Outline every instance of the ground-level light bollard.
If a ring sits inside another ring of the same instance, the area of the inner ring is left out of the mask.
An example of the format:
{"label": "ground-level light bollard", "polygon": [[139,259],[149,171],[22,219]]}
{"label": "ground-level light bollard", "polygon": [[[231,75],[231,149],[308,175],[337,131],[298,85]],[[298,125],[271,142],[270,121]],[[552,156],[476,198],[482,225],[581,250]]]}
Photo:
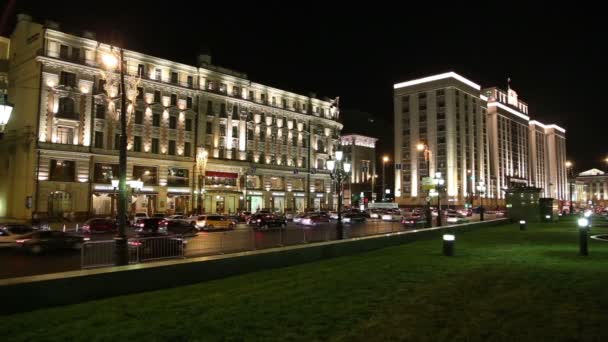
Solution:
{"label": "ground-level light bollard", "polygon": [[579,231],[579,254],[583,256],[587,256],[588,254],[588,237],[589,225],[589,221],[587,218],[583,217],[584,218],[579,218],[577,222],[578,223]]}
{"label": "ground-level light bollard", "polygon": [[519,223],[520,230],[522,230],[522,231],[527,229],[527,222],[524,220],[520,220]]}
{"label": "ground-level light bollard", "polygon": [[454,250],[455,236],[451,234],[444,234],[443,237],[443,254],[446,256],[453,256],[454,252]]}

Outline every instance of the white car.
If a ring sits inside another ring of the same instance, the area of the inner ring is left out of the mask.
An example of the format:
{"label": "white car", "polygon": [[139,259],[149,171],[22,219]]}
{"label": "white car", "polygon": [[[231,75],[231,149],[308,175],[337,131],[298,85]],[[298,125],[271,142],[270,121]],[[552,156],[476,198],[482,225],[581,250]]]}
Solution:
{"label": "white car", "polygon": [[388,210],[380,216],[383,221],[400,221],[402,217],[402,215],[400,211],[398,210]]}
{"label": "white car", "polygon": [[16,240],[20,239],[23,236],[36,231],[36,230],[31,227],[27,225],[21,224],[6,224],[4,225],[0,225],[0,247],[7,247],[16,246]]}
{"label": "white car", "polygon": [[145,212],[139,212],[134,214],[133,220],[132,222],[133,226],[137,226],[140,220],[149,218],[147,213]]}
{"label": "white car", "polygon": [[189,224],[193,221],[186,216],[184,215],[172,215],[167,217],[166,216],[165,220],[170,221],[175,221],[187,223]]}

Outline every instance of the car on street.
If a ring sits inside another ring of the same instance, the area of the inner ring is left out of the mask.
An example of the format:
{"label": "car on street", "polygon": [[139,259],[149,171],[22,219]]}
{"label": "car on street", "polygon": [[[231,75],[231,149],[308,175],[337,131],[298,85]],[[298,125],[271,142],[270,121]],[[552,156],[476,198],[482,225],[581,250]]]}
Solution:
{"label": "car on street", "polygon": [[270,228],[276,227],[281,228],[286,228],[287,222],[285,218],[281,216],[272,214],[258,214],[253,215],[250,220],[250,224],[254,224],[254,229],[258,230],[262,229],[266,230]]}
{"label": "car on street", "polygon": [[302,213],[297,215],[293,218],[293,222],[297,224],[300,224],[303,218],[304,218],[308,215]]}
{"label": "car on street", "polygon": [[168,221],[177,221],[190,222],[189,218],[187,216],[179,214],[175,214],[173,215],[167,216],[165,219]]}
{"label": "car on street", "polygon": [[167,225],[168,221],[163,218],[157,218],[154,217],[150,218],[140,219],[135,226],[135,231],[139,233],[144,232],[154,232],[158,231],[164,233],[167,231]]}
{"label": "car on street", "polygon": [[151,217],[160,218],[164,218],[166,217],[165,213],[156,213]]}
{"label": "car on street", "polygon": [[195,227],[200,230],[221,229],[234,229],[236,225],[233,220],[221,215],[195,215],[190,218],[194,224]]}
{"label": "car on street", "polygon": [[289,221],[293,221],[294,217],[298,214],[292,210],[285,210],[284,215],[286,220]]}
{"label": "car on street", "polygon": [[139,212],[134,214],[132,222],[132,225],[135,226],[139,223],[140,220],[148,218],[148,214],[145,212]]}
{"label": "car on street", "polygon": [[16,245],[16,240],[20,239],[23,236],[31,233],[36,230],[28,225],[24,224],[12,223],[6,224],[0,224],[0,247],[11,247]]}
{"label": "car on street", "polygon": [[399,221],[402,217],[402,215],[399,209],[387,209],[381,215],[381,219],[384,221]]}
{"label": "car on street", "polygon": [[310,214],[303,218],[300,222],[302,225],[311,226],[315,226],[321,223],[324,223],[329,222],[329,217],[316,213],[314,214]]}
{"label": "car on street", "polygon": [[105,233],[114,232],[118,229],[118,224],[115,220],[103,218],[95,218],[87,220],[83,225],[82,228],[85,233]]}
{"label": "car on street", "polygon": [[181,257],[186,246],[186,240],[179,236],[170,234],[157,230],[155,230],[140,232],[134,237],[129,239],[128,244],[129,248],[132,253],[136,252],[139,258],[154,259]]}
{"label": "car on street", "polygon": [[365,222],[366,220],[365,216],[364,215],[360,213],[349,212],[345,214],[344,214],[342,218],[342,222],[345,223],[354,223]]}
{"label": "car on street", "polygon": [[37,254],[48,251],[64,249],[80,249],[85,241],[86,241],[90,238],[70,234],[60,231],[37,231],[22,236],[16,240],[17,247],[30,252],[30,253]]}
{"label": "car on street", "polygon": [[407,217],[402,217],[401,222],[405,227],[410,228],[423,228],[426,223],[426,219],[422,216],[411,216]]}
{"label": "car on street", "polygon": [[243,222],[247,223],[252,214],[250,211],[244,211],[239,214],[239,222]]}
{"label": "car on street", "polygon": [[446,222],[449,223],[455,223],[455,224],[468,222],[468,221],[465,216],[464,216],[461,214],[448,214],[446,218]]}
{"label": "car on street", "polygon": [[185,236],[194,236],[198,233],[198,229],[192,224],[188,221],[178,220],[168,220],[166,227],[167,232],[170,233]]}

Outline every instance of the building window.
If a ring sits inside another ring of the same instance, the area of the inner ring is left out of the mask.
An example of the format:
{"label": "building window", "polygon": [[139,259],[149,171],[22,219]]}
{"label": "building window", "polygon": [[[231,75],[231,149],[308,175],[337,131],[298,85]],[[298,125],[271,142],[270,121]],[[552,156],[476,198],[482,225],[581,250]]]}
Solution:
{"label": "building window", "polygon": [[103,148],[103,132],[97,131],[95,131],[94,142],[94,147],[97,148]]}
{"label": "building window", "polygon": [[171,72],[171,83],[177,84],[178,82],[178,73],[176,72]]}
{"label": "building window", "polygon": [[142,64],[138,64],[138,76],[143,77],[145,74],[145,66]]}
{"label": "building window", "polygon": [[58,160],[52,159],[50,166],[50,175],[49,180],[54,181],[72,182],[75,181],[75,175],[76,165],[75,161],[63,160]]}
{"label": "building window", "polygon": [[134,136],[133,148],[134,152],[141,152],[142,140],[141,136]]}
{"label": "building window", "polygon": [[211,90],[213,90],[213,81],[211,80],[207,80],[206,83],[206,89]]}
{"label": "building window", "polygon": [[154,113],[153,116],[153,121],[152,125],[155,127],[159,127],[160,125],[160,114],[158,113]]}
{"label": "building window", "polygon": [[143,111],[137,110],[135,112],[135,124],[143,124]]}
{"label": "building window", "polygon": [[101,119],[105,119],[106,109],[105,105],[100,104],[96,104],[95,111],[95,118]]}
{"label": "building window", "polygon": [[167,183],[168,186],[189,186],[189,170],[187,169],[170,167],[168,168]]}
{"label": "building window", "polygon": [[155,79],[159,81],[163,80],[162,79],[162,73],[161,69],[158,69],[158,67],[155,71]]}
{"label": "building window", "polygon": [[169,119],[169,128],[172,129],[176,129],[177,127],[177,117],[172,115]]}
{"label": "building window", "polygon": [[112,179],[118,179],[119,175],[119,168],[118,164],[95,163],[94,170],[94,183],[110,184]]}
{"label": "building window", "polygon": [[221,83],[220,86],[220,92],[225,93],[227,93],[227,85],[225,83]]}
{"label": "building window", "polygon": [[168,146],[169,146],[168,150],[168,154],[171,155],[175,155],[176,153],[176,141],[172,140],[169,140],[169,142]]}
{"label": "building window", "polygon": [[186,108],[191,109],[192,107],[193,101],[192,97],[187,97],[186,100]]}
{"label": "building window", "polygon": [[184,145],[184,156],[188,156],[187,157],[191,156],[191,143],[187,142],[185,142]]}
{"label": "building window", "polygon": [[253,100],[252,101],[256,98],[255,97],[254,91],[250,90],[249,93],[249,100]]}
{"label": "building window", "polygon": [[151,143],[151,152],[155,154],[158,154],[159,152],[159,139],[157,138],[152,138]]}
{"label": "building window", "polygon": [[68,59],[68,53],[69,49],[68,46],[64,45],[60,45],[60,58],[64,59]]}
{"label": "building window", "polygon": [[171,94],[170,101],[170,105],[172,106],[176,106],[177,104],[177,95],[175,94]]}
{"label": "building window", "polygon": [[224,124],[220,124],[219,129],[220,136],[225,136],[226,134],[226,125]]}
{"label": "building window", "polygon": [[67,72],[62,71],[60,74],[60,85],[72,87],[75,87],[76,83],[75,81],[77,76],[73,73]]}
{"label": "building window", "polygon": [[76,116],[75,109],[75,102],[72,98],[66,97],[64,97],[59,99],[59,108],[58,112],[55,116],[62,118],[75,119],[77,115]]}
{"label": "building window", "polygon": [[73,144],[74,130],[73,128],[69,127],[58,127],[57,130],[57,143],[64,144]]}
{"label": "building window", "polygon": [[192,119],[189,119],[189,118],[185,120],[185,131],[192,131]]}
{"label": "building window", "polygon": [[208,102],[207,100],[207,109],[206,114],[209,115],[213,115],[213,102],[209,100]]}
{"label": "building window", "polygon": [[187,76],[187,85],[189,88],[193,88],[193,77],[191,76]]}
{"label": "building window", "polygon": [[157,174],[157,167],[137,166],[133,166],[133,179],[139,180],[143,181],[144,185],[158,185]]}
{"label": "building window", "polygon": [[136,98],[140,100],[143,100],[144,98],[144,88],[142,87],[137,87],[137,96]]}
{"label": "building window", "polygon": [[72,48],[72,54],[71,56],[73,61],[79,61],[80,59],[80,49],[78,48]]}
{"label": "building window", "polygon": [[206,127],[206,134],[212,134],[212,124],[211,122],[207,122]]}
{"label": "building window", "polygon": [[157,90],[155,90],[154,93],[154,103],[160,103],[161,101],[161,92]]}
{"label": "building window", "polygon": [[234,138],[238,137],[238,128],[237,126],[233,126],[232,129],[232,137]]}
{"label": "building window", "polygon": [[288,104],[287,106],[287,101],[286,99],[282,99],[282,106],[283,108],[287,108]]}

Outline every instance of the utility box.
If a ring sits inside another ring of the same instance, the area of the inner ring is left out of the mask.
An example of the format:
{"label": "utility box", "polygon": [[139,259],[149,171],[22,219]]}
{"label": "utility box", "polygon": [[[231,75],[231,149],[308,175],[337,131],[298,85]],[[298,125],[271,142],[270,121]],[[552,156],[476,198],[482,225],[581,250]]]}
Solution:
{"label": "utility box", "polygon": [[541,221],[546,222],[557,221],[559,214],[559,201],[555,199],[551,198],[539,198],[539,209]]}
{"label": "utility box", "polygon": [[530,187],[514,187],[505,190],[505,197],[508,216],[514,222],[522,220],[529,222],[539,222],[541,218],[540,213],[539,199],[542,188]]}

